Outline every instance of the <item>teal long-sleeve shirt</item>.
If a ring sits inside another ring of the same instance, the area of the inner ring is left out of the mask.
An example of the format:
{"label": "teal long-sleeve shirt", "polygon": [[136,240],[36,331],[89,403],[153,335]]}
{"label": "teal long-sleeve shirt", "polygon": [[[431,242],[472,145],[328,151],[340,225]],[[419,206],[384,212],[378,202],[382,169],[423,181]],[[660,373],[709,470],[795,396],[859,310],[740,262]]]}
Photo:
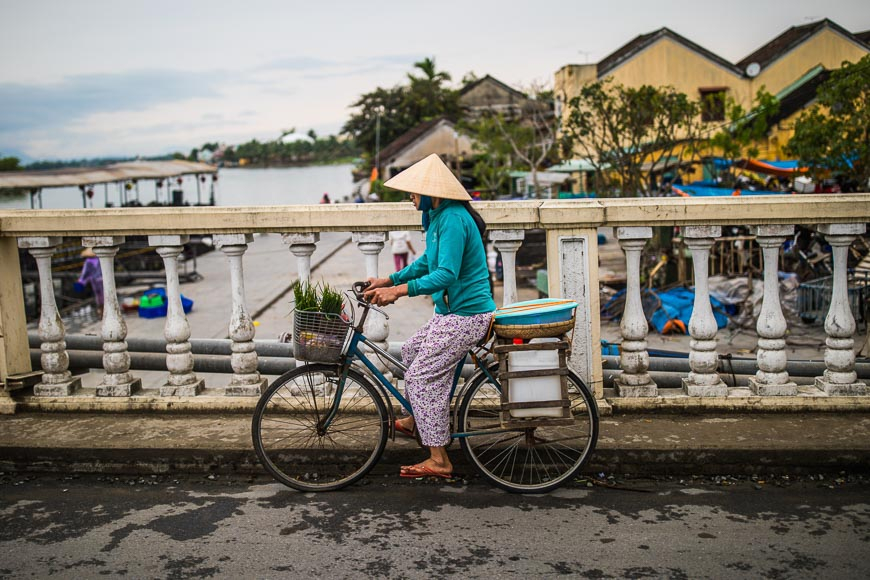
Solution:
{"label": "teal long-sleeve shirt", "polygon": [[495,305],[491,292],[485,250],[477,227],[472,217],[460,202],[443,199],[437,208],[429,211],[430,224],[426,234],[426,252],[403,270],[389,276],[394,285],[408,283],[408,296],[432,295],[436,314],[454,314],[466,316],[495,311]]}

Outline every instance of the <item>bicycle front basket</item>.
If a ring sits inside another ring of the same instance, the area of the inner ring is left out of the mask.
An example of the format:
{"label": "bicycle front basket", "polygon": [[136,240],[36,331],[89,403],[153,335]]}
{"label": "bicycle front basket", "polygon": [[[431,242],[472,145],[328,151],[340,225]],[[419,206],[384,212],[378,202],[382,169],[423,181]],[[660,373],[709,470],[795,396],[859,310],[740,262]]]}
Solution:
{"label": "bicycle front basket", "polygon": [[339,315],[308,311],[295,311],[294,316],[294,355],[297,360],[316,362],[337,362],[341,355],[350,328],[348,323]]}

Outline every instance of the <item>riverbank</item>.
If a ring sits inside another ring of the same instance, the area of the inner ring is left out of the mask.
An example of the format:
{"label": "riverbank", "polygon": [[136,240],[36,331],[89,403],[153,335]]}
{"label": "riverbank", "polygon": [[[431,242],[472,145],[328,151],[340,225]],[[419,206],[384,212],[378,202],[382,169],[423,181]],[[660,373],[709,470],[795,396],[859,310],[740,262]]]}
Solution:
{"label": "riverbank", "polygon": [[218,165],[219,169],[278,169],[295,168],[316,167],[342,165],[356,165],[359,160],[359,157],[349,156],[328,160],[308,160],[295,162],[256,164],[252,163],[224,162]]}
{"label": "riverbank", "polygon": [[[336,200],[352,194],[354,182],[352,172],[355,166],[350,163],[290,167],[226,167],[219,170],[216,182],[208,177],[204,183],[192,174],[172,181],[171,185],[164,183],[159,188],[154,180],[140,180],[132,189],[125,191],[122,184],[98,184],[93,187],[94,195],[87,199],[87,208],[119,207],[123,199],[138,200],[143,206],[152,201],[166,201],[168,194],[167,189],[180,190],[183,199],[191,203],[209,199],[213,186],[216,206],[249,206],[318,204],[324,192]],[[78,209],[83,207],[83,196],[78,187],[43,188],[41,195],[44,209]],[[0,195],[0,210],[11,209],[30,209],[30,197],[26,191],[15,195]]]}

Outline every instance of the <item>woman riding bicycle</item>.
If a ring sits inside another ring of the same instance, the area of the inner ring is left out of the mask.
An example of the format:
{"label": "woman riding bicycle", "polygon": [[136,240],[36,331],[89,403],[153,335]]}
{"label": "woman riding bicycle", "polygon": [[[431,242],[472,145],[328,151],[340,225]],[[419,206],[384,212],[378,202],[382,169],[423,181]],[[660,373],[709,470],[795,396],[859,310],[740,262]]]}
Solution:
{"label": "woman riding bicycle", "polygon": [[435,305],[434,317],[403,344],[402,357],[408,369],[405,375],[406,394],[415,415],[396,420],[395,430],[414,437],[417,430],[422,445],[429,448],[430,457],[419,464],[401,467],[401,477],[452,477],[452,465],[445,448],[449,441],[449,400],[454,370],[460,359],[487,334],[495,307],[491,292],[484,243],[485,222],[470,205],[471,198],[450,170],[435,153],[385,182],[385,186],[408,192],[416,208],[422,212],[422,223],[426,236],[426,252],[407,267],[385,278],[371,279],[365,298],[378,306],[390,305],[403,296],[431,295]]}

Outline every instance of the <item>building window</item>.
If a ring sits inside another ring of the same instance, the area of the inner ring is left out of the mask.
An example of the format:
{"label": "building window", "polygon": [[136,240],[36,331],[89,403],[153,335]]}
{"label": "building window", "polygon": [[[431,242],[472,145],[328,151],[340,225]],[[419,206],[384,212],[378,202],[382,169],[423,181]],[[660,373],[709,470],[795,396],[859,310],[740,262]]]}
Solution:
{"label": "building window", "polygon": [[726,88],[720,87],[714,87],[712,88],[703,88],[699,89],[701,97],[701,113],[703,122],[725,121],[725,108]]}

